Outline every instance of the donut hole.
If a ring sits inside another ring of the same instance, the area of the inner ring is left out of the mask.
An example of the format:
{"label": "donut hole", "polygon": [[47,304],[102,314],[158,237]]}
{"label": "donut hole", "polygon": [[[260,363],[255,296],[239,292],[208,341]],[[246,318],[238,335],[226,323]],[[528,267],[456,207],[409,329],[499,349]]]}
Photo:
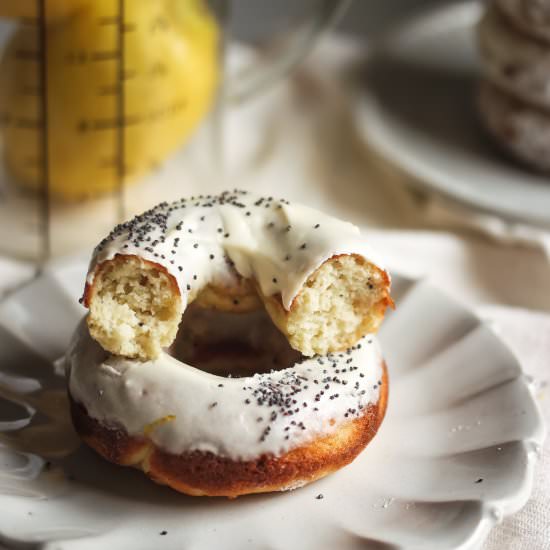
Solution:
{"label": "donut hole", "polygon": [[206,372],[226,377],[240,377],[289,368],[303,359],[302,354],[292,348],[285,337],[273,323],[266,311],[262,309],[251,312],[230,312],[203,308],[193,303],[185,312],[175,341],[168,352],[179,360]]}
{"label": "donut hole", "polygon": [[144,359],[158,355],[163,347],[168,346],[174,339],[181,314],[181,300],[174,297],[175,282],[166,272],[156,267],[156,265],[133,256],[125,256],[106,263],[94,282],[88,322],[90,333],[95,339],[101,342],[104,348],[116,354],[128,357]]}
{"label": "donut hole", "polygon": [[345,349],[351,346],[361,337],[367,333],[376,331],[383,318],[386,307],[391,301],[388,296],[387,275],[373,264],[366,261],[361,255],[340,255],[332,258],[324,263],[308,280],[292,304],[290,312],[285,315],[275,299],[267,299],[266,305],[276,324],[286,333],[292,347],[301,350],[304,355],[311,356],[316,354],[323,355],[329,352]]}

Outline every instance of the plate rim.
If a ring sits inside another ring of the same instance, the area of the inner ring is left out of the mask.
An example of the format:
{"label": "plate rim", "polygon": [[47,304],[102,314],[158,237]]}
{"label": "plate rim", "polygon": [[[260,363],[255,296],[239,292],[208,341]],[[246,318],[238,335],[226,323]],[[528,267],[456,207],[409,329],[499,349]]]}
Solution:
{"label": "plate rim", "polygon": [[[384,108],[380,108],[380,101],[368,86],[364,86],[352,95],[352,110],[355,115],[355,128],[362,142],[407,177],[403,184],[418,190],[429,191],[443,198],[473,209],[481,213],[501,216],[506,221],[514,223],[526,223],[542,229],[550,229],[550,218],[544,218],[543,214],[533,214],[509,205],[489,203],[482,198],[480,204],[479,195],[472,194],[468,188],[462,188],[454,184],[449,185],[440,183],[449,180],[449,176],[428,162],[417,160],[414,154],[392,144],[394,131],[390,129],[385,120]],[[372,46],[367,55],[367,62],[384,52],[386,45],[394,39],[412,35],[418,35],[435,22],[442,19],[455,21],[454,26],[463,24],[466,19],[473,23],[482,15],[482,6],[478,0],[463,0],[442,6],[433,6],[398,24]]]}

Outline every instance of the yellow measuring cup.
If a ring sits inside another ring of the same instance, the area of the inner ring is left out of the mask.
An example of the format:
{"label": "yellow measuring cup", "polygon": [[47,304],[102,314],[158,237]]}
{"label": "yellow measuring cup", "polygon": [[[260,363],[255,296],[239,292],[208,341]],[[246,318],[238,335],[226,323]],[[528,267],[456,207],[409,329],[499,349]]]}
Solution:
{"label": "yellow measuring cup", "polygon": [[[123,160],[125,179],[131,181],[158,165],[186,141],[209,107],[213,97],[218,76],[217,23],[201,0],[132,0],[126,3],[123,52],[117,34],[117,3],[110,0],[81,0],[69,2],[46,2],[47,27],[44,45],[39,45],[35,25],[21,23],[8,42],[0,64],[0,103],[4,118],[9,118],[3,132],[5,164],[18,184],[37,190],[42,182],[42,167],[39,157],[41,134],[32,129],[39,129],[40,105],[37,98],[41,93],[36,67],[40,53],[46,56],[49,191],[55,198],[80,199],[116,189],[119,177],[116,139],[120,124],[124,127],[125,151]],[[119,106],[123,86],[124,115],[122,121]]]}

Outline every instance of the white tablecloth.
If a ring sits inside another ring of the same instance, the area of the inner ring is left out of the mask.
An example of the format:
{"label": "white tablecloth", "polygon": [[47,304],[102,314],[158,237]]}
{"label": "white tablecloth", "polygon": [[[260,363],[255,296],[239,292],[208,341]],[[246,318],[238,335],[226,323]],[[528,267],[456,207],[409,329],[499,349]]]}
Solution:
{"label": "white tablecloth", "polygon": [[[289,197],[348,219],[363,227],[372,243],[386,254],[388,267],[407,273],[427,276],[437,285],[474,307],[491,320],[516,353],[526,371],[538,384],[537,397],[546,419],[550,425],[550,398],[547,384],[550,377],[550,266],[548,259],[548,235],[522,227],[511,227],[494,218],[480,215],[410,191],[403,183],[403,177],[365,148],[354,131],[347,96],[335,76],[342,64],[355,50],[329,38],[290,84],[281,84],[253,103],[231,112],[225,130],[227,138],[226,163],[228,170],[225,179],[206,168],[204,136],[196,139],[189,149],[189,170],[184,184],[188,192],[210,192],[236,186]],[[524,509],[495,528],[485,546],[486,550],[550,549],[550,438],[544,447],[531,500]],[[32,274],[29,265],[0,258],[0,290],[11,288]]]}

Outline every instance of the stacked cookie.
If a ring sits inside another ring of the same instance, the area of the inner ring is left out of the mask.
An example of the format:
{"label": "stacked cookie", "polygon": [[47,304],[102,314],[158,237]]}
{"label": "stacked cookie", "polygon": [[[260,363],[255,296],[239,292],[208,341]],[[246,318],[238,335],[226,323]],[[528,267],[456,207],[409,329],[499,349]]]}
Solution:
{"label": "stacked cookie", "polygon": [[482,119],[487,129],[500,145],[518,159],[539,170],[550,171],[550,0],[493,0],[488,6],[478,28],[479,47],[482,60],[483,77],[479,98],[479,108]]}

